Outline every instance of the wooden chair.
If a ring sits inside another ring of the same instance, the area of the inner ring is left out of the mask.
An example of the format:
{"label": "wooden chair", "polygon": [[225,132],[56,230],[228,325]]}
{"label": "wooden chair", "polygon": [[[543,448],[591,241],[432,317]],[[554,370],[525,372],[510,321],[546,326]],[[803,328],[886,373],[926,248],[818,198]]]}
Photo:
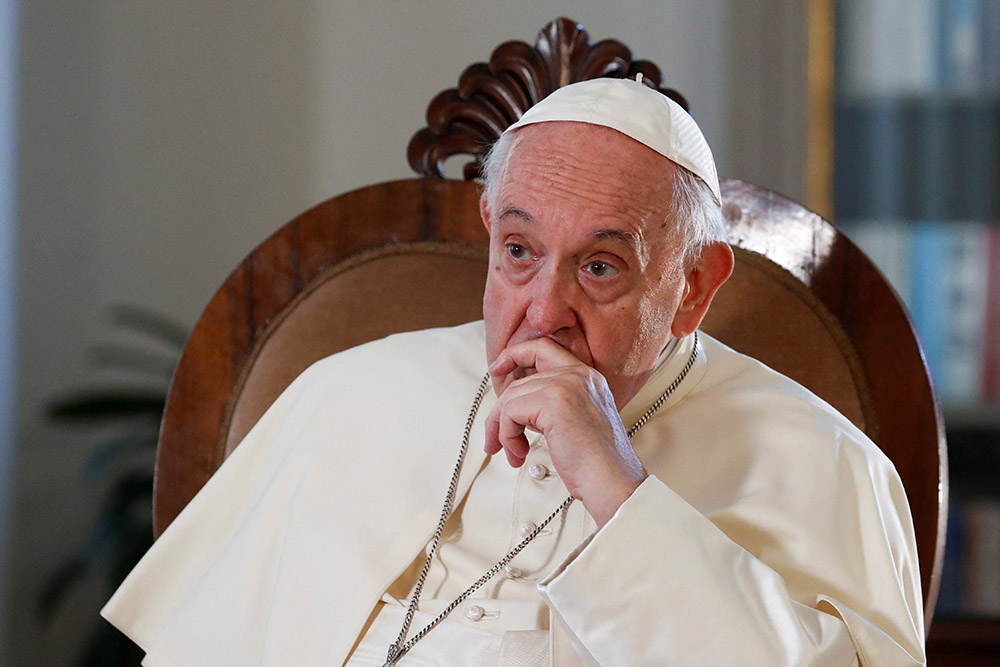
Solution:
{"label": "wooden chair", "polygon": [[[395,332],[479,320],[489,241],[478,214],[479,187],[471,181],[442,180],[442,163],[454,154],[465,153],[475,157],[465,168],[466,179],[476,177],[485,147],[525,110],[560,85],[597,76],[631,77],[642,71],[647,82],[660,86],[660,71],[651,62],[634,60],[627,46],[609,39],[592,45],[584,29],[565,18],[543,27],[534,46],[512,41],[497,47],[489,63],[475,63],[460,76],[458,87],[440,93],[428,107],[428,127],[415,134],[408,151],[410,164],[423,178],[378,184],[335,197],[293,219],[253,251],[224,282],[199,319],[177,368],[164,415],[157,460],[155,490],[155,529],[158,536],[207,480],[279,393],[312,362],[337,351]],[[724,213],[737,259],[734,275],[718,295],[703,328],[727,344],[761,360],[812,389],[863,429],[894,461],[907,491],[915,522],[928,628],[936,597],[942,552],[947,493],[945,447],[941,415],[917,336],[899,299],[870,261],[829,222],[779,195],[740,181],[723,180]],[[663,91],[683,103],[675,91]]]}

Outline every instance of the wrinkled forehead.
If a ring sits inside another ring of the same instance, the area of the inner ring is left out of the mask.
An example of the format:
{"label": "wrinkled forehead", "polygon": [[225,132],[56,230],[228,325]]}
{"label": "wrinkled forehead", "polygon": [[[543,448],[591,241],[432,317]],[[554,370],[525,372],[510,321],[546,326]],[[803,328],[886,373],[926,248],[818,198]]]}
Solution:
{"label": "wrinkled forehead", "polygon": [[661,240],[672,246],[680,242],[673,201],[676,164],[642,144],[609,128],[574,122],[558,122],[524,127],[511,136],[507,160],[500,176],[492,212],[497,222],[494,231],[503,233],[526,224],[535,229],[553,224],[582,237],[609,238],[628,238],[640,257],[648,258],[668,249]]}
{"label": "wrinkled forehead", "polygon": [[509,136],[505,163],[499,175],[499,192],[517,195],[519,190],[543,188],[568,197],[581,198],[603,197],[609,201],[619,199],[653,209],[669,209],[677,165],[649,147],[611,128],[579,122],[560,121],[522,127]]}

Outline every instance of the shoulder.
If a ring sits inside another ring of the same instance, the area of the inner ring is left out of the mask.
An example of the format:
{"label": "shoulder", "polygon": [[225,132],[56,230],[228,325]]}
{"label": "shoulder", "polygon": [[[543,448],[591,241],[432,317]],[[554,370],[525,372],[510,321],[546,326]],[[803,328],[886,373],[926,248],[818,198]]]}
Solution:
{"label": "shoulder", "polygon": [[828,412],[837,419],[845,419],[837,411],[807,388],[756,359],[732,349],[723,343],[701,332],[700,337],[706,354],[708,371],[699,386],[702,392],[745,393],[758,393],[770,399],[780,394],[801,402],[824,412]]}
{"label": "shoulder", "polygon": [[[724,534],[782,576],[793,600],[815,606],[818,594],[840,602],[862,615],[885,613],[883,608],[873,609],[873,600],[884,606],[899,598],[902,587],[919,624],[919,572],[908,505],[895,467],[868,436],[826,402],[795,381],[709,337],[702,336],[707,368],[697,384],[671,409],[650,422],[647,468]],[[903,608],[899,617],[906,619],[909,612]]]}
{"label": "shoulder", "polygon": [[409,366],[430,363],[448,362],[467,357],[481,364],[485,362],[485,326],[481,320],[451,327],[434,328],[393,334],[340,352],[315,362],[312,367],[323,367],[364,363],[392,362]]}
{"label": "shoulder", "polygon": [[798,426],[810,430],[842,432],[855,440],[871,442],[860,429],[831,405],[804,386],[753,358],[738,352],[709,336],[703,335],[707,364],[707,370],[693,397],[695,402],[711,403],[726,414],[754,423],[766,422],[773,427],[783,426],[791,428]]}
{"label": "shoulder", "polygon": [[894,466],[865,433],[828,403],[800,384],[750,357],[735,351],[717,340],[701,334],[708,368],[695,388],[671,411],[674,424],[669,427],[684,442],[697,442],[699,455],[742,462],[737,468],[759,472],[770,470],[775,475],[787,474],[793,470],[812,476],[816,482],[835,484],[836,477],[896,477]]}
{"label": "shoulder", "polygon": [[[781,545],[792,534],[813,546],[795,553],[815,556],[840,550],[839,541],[863,531],[864,527],[884,522],[908,524],[908,511],[901,483],[894,465],[863,431],[808,389],[765,365],[710,338],[703,338],[707,369],[696,386],[670,410],[650,422],[646,452],[641,454],[646,467],[738,543],[773,565],[781,562],[788,567]],[[909,540],[907,530],[899,529],[899,545]],[[807,572],[809,557],[792,567]]]}
{"label": "shoulder", "polygon": [[482,320],[453,327],[429,329],[395,334],[331,355],[312,364],[297,381],[312,387],[330,385],[349,385],[354,395],[366,389],[385,391],[387,386],[405,386],[411,390],[418,388],[422,382],[429,382],[439,377],[448,377],[452,382],[474,377],[477,384],[486,370],[485,335]]}
{"label": "shoulder", "polygon": [[[397,334],[352,348],[315,362],[287,388],[272,408],[276,422],[284,429],[294,428],[297,442],[309,442],[306,433],[359,433],[380,437],[398,436],[393,424],[414,423],[428,424],[427,415],[437,415],[444,419],[465,410],[487,371],[483,322],[474,322],[454,327],[424,330]],[[328,441],[329,435],[323,435],[317,442]]]}

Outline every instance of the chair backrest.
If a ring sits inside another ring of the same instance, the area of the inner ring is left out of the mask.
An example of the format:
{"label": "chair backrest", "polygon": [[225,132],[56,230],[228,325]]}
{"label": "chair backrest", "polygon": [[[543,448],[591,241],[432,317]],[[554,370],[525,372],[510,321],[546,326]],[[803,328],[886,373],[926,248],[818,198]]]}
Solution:
{"label": "chair backrest", "polygon": [[[580,27],[563,18],[544,27],[535,46],[510,41],[496,49],[489,65],[473,65],[460,77],[459,88],[441,93],[428,108],[429,127],[416,134],[408,150],[412,167],[431,177],[378,184],[335,197],[300,215],[267,239],[238,266],[210,301],[191,335],[177,369],[166,405],[158,451],[154,499],[155,531],[158,536],[202,486],[281,391],[309,364],[327,355],[394,332],[461,323],[481,318],[481,298],[486,275],[488,238],[479,217],[477,184],[440,179],[441,165],[451,154],[468,153],[476,157],[464,170],[469,178],[476,176],[484,147],[532,104],[559,85],[599,75],[631,76],[639,70],[658,87],[660,72],[653,64],[632,59],[627,47],[608,39],[593,46]],[[871,262],[831,224],[796,203],[758,187],[735,180],[722,181],[724,214],[737,257],[735,274],[719,293],[702,328],[732,347],[757,358],[812,389],[863,429],[894,462],[906,488],[915,523],[928,628],[936,598],[943,545],[947,484],[943,423],[919,341],[901,302]]]}

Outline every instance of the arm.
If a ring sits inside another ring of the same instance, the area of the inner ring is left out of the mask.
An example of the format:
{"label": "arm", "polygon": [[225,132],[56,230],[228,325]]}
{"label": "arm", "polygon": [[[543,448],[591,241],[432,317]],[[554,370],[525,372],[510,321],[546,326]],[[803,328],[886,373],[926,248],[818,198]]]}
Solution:
{"label": "arm", "polygon": [[922,664],[921,599],[913,536],[905,496],[892,466],[855,427],[789,380],[742,364],[738,382],[728,382],[723,390],[703,389],[717,380],[701,381],[698,392],[654,419],[638,437],[637,446],[646,468],[656,476],[645,480],[595,536],[581,547],[541,585],[541,592],[582,653],[606,664],[741,664],[877,664]]}
{"label": "arm", "polygon": [[[797,571],[787,579],[734,541],[658,479],[651,476],[611,520],[539,586],[541,594],[567,632],[577,651],[602,665],[721,664],[770,665],[857,665],[914,665],[924,663],[917,625],[899,628],[892,618],[864,619],[843,602],[815,592],[810,596],[803,591],[827,589],[826,572],[813,577]],[[886,603],[887,610],[898,606],[900,593]],[[850,600],[867,606],[867,600]]]}

